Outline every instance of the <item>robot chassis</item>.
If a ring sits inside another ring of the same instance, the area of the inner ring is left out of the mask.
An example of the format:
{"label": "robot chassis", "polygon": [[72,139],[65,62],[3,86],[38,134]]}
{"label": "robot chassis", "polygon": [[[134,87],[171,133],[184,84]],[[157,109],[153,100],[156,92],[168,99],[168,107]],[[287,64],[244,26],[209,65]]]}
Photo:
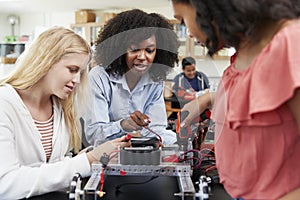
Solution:
{"label": "robot chassis", "polygon": [[[114,176],[114,175],[118,176],[123,173],[126,176],[169,176],[173,176],[177,177],[177,181],[179,186],[179,192],[173,194],[183,200],[187,197],[192,198],[195,200],[209,200],[210,185],[211,181],[210,177],[207,177],[202,175],[197,182],[193,183],[191,178],[193,171],[190,163],[186,162],[179,163],[177,162],[161,162],[157,165],[153,165],[149,164],[146,165],[138,163],[139,164],[134,163],[130,164],[131,163],[121,164],[120,162],[117,164],[108,164],[103,172],[103,166],[100,162],[92,164],[92,173],[88,181],[85,186],[81,189],[81,178],[80,174],[76,174],[73,179],[70,185],[69,198],[71,200],[85,200],[85,194],[91,194],[94,196],[94,200],[98,199],[106,193],[104,192],[100,196],[99,191],[99,184],[104,176],[109,175]],[[146,160],[148,160],[147,153],[140,153],[146,155],[141,155],[142,158],[146,156]],[[119,161],[122,153],[118,153]],[[198,191],[196,191],[195,186],[198,186]],[[158,151],[162,152],[161,147]],[[100,174],[104,172],[104,175]]]}

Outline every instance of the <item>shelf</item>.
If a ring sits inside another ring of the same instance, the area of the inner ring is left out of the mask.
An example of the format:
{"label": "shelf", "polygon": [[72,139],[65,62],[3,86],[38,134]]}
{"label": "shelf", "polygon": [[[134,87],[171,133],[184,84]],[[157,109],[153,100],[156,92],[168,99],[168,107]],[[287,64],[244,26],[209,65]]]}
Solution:
{"label": "shelf", "polygon": [[80,35],[92,46],[97,39],[99,31],[101,30],[104,24],[105,23],[101,23],[91,22],[90,23],[72,24],[70,26],[73,31]]}
{"label": "shelf", "polygon": [[[194,38],[190,38],[187,34],[187,31],[185,25],[179,24],[181,23],[177,20],[169,20],[169,21],[173,26],[176,33],[178,37],[179,45],[179,50],[178,48],[179,55],[179,59],[181,59],[187,56],[191,56],[197,59],[208,59],[207,52],[208,52],[207,48],[202,46],[196,42]],[[225,48],[221,50],[211,59],[218,60],[225,60],[229,59],[232,54],[234,53],[232,48]]]}
{"label": "shelf", "polygon": [[16,60],[21,54],[25,49],[26,42],[0,42],[0,62],[6,64],[14,64]]}
{"label": "shelf", "polygon": [[20,42],[16,41],[14,42],[0,42],[0,44],[6,44],[11,45],[9,44],[13,45],[16,45],[21,44],[22,45],[26,45],[27,42]]}

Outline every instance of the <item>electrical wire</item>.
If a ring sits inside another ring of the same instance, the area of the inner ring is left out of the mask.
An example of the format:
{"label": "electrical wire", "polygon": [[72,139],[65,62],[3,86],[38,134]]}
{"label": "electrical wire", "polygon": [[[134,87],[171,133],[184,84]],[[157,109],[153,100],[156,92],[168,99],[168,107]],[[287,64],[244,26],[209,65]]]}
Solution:
{"label": "electrical wire", "polygon": [[[151,129],[147,126],[144,126],[145,130],[146,129],[158,137],[159,141],[162,142],[162,139],[160,135],[156,132]],[[145,135],[145,137],[149,135],[149,133]]]}
{"label": "electrical wire", "polygon": [[141,185],[146,184],[159,177],[160,176],[151,176],[153,177],[149,177],[151,178],[143,182],[137,182],[129,183],[131,182],[124,183],[117,185],[115,189],[116,189],[116,192],[123,192],[119,190],[121,189],[120,188],[125,186],[134,185]]}
{"label": "electrical wire", "polygon": [[[196,160],[196,163],[194,164],[192,164],[192,168],[195,169],[199,168],[201,167],[202,159],[202,155],[200,151],[196,149],[190,149],[192,150],[188,150],[184,152],[178,157],[178,161],[180,162],[184,162],[190,160]],[[193,156],[192,157],[188,157],[189,155],[189,153],[193,153]],[[194,156],[194,153],[196,153],[199,157]]]}
{"label": "electrical wire", "polygon": [[112,151],[109,155],[109,163],[112,159],[112,158],[116,157],[120,151],[121,150],[116,150]]}
{"label": "electrical wire", "polygon": [[[105,175],[105,171],[107,168],[109,163],[114,156],[116,156],[119,151],[120,150],[115,150],[117,151],[113,151],[109,154],[104,153],[101,157],[100,160],[100,161],[102,164],[102,168],[100,176],[99,185],[100,185],[98,195],[101,199],[102,198],[104,194],[103,190],[104,186]],[[116,153],[113,155],[111,154]]]}
{"label": "electrical wire", "polygon": [[102,167],[101,176],[99,182],[99,184],[100,186],[98,195],[100,198],[103,197],[104,193],[103,191],[104,183],[104,175],[105,167]]}

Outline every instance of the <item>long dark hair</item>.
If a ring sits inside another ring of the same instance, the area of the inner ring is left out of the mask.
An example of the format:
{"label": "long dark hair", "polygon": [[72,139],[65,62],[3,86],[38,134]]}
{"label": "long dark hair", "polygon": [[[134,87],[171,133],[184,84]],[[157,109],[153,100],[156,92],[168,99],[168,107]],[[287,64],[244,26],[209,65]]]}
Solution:
{"label": "long dark hair", "polygon": [[108,73],[115,76],[121,76],[126,73],[127,67],[125,58],[127,49],[130,45],[138,43],[149,38],[155,34],[157,46],[156,55],[153,64],[149,71],[151,78],[155,81],[165,80],[168,72],[173,68],[178,61],[178,49],[179,45],[176,33],[173,30],[173,26],[165,18],[158,14],[154,13],[149,14],[138,9],[132,9],[134,10],[125,11],[120,13],[106,23],[103,29],[99,34],[96,43],[96,49],[95,60],[98,65],[103,65]]}
{"label": "long dark hair", "polygon": [[217,37],[217,31],[212,22],[216,23],[221,37],[226,46],[230,46],[235,48],[238,50],[242,36],[246,37],[254,42],[259,41],[263,36],[262,32],[260,35],[260,30],[271,22],[275,22],[281,19],[292,19],[300,17],[300,0],[171,0],[174,2],[188,4],[192,5],[196,9],[197,15],[196,20],[199,27],[207,36],[206,46],[208,47],[209,55],[213,55],[218,49],[220,42]]}

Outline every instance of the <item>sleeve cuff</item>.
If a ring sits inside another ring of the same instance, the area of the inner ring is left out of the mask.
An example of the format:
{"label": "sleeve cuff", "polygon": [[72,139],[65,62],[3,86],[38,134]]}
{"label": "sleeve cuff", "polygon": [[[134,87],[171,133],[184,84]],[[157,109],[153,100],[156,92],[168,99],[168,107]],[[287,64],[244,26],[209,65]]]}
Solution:
{"label": "sleeve cuff", "polygon": [[77,171],[78,170],[81,173],[82,177],[87,177],[91,175],[91,167],[88,160],[87,155],[86,153],[83,153],[78,155],[74,157],[73,156],[74,164],[74,165],[78,167]]}

